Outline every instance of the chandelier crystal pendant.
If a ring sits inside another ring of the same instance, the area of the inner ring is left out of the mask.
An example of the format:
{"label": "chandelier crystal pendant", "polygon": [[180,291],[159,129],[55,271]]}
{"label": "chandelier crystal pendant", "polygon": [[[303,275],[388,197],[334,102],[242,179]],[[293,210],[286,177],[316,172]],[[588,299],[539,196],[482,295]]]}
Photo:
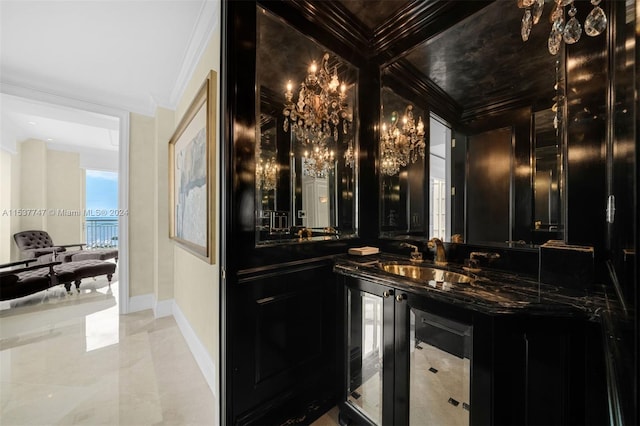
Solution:
{"label": "chandelier crystal pendant", "polygon": [[392,113],[390,126],[388,128],[386,123],[382,123],[380,143],[381,168],[382,174],[392,176],[400,172],[400,168],[416,162],[418,158],[424,158],[425,154],[424,125],[421,117],[418,117],[418,122],[416,123],[414,118],[412,105],[408,105],[405,110],[405,114],[402,120],[402,127],[398,128],[398,120],[397,111]]}
{"label": "chandelier crystal pendant", "polygon": [[348,167],[353,168],[355,167],[355,164],[357,153],[354,148],[353,145],[352,141],[348,141],[347,148],[344,154],[345,165]]}
{"label": "chandelier crystal pendant", "polygon": [[[330,55],[326,52],[319,67],[314,60],[309,67],[305,80],[301,83],[297,101],[294,102],[293,84],[289,81],[286,86],[285,97],[286,101],[283,109],[284,121],[283,125],[284,131],[291,131],[307,150],[306,162],[314,165],[309,169],[324,173],[335,164],[332,146],[338,143],[341,133],[343,138],[348,137],[351,121],[346,91],[347,87],[344,82],[340,82],[337,71],[337,64],[330,70],[329,63]],[[342,140],[349,145],[351,141]]]}
{"label": "chandelier crystal pendant", "polygon": [[[567,44],[572,44],[577,43],[580,39],[583,31],[582,26],[576,17],[577,9],[573,0],[553,0],[554,5],[549,19],[552,25],[548,40],[548,49],[550,54],[555,55],[559,52],[563,41]],[[521,25],[521,36],[524,43],[528,40],[533,26],[538,23],[542,14],[545,0],[516,0],[518,7],[525,10]],[[585,20],[584,27],[585,32],[590,36],[597,36],[606,30],[607,20],[605,13],[599,6],[601,0],[591,0],[591,3],[594,7]],[[568,21],[565,21],[565,7],[570,5],[568,13],[569,17]]]}

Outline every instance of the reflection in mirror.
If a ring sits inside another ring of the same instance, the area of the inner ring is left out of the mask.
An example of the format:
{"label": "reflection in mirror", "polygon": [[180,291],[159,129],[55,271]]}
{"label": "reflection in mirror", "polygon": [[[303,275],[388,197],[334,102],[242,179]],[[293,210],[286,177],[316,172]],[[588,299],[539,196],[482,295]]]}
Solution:
{"label": "reflection in mirror", "polygon": [[265,10],[258,10],[258,40],[256,66],[260,110],[257,115],[261,118],[260,133],[255,150],[256,168],[257,244],[330,239],[355,235],[355,180],[357,132],[353,117],[357,115],[356,97],[358,76],[356,68],[288,25]]}
{"label": "reflection in mirror", "polygon": [[[412,229],[409,209],[421,203],[419,199],[413,197],[402,183],[422,179],[425,172],[414,178],[411,166],[401,170],[399,175],[390,177],[381,174],[381,197],[384,204],[380,222],[382,236],[415,235],[418,228],[420,234],[444,234],[445,241],[458,233],[462,241],[512,245],[532,242],[535,231],[534,221],[532,165],[533,135],[531,112],[546,108],[558,97],[556,87],[564,87],[563,75],[565,64],[565,50],[563,42],[554,56],[548,49],[549,32],[535,29],[528,34],[528,41],[524,43],[520,32],[513,29],[520,27],[524,11],[513,5],[505,8],[505,2],[488,2],[485,7],[411,48],[381,69],[383,114],[388,116],[389,88],[404,98],[402,103],[418,106],[427,111],[425,117],[435,113],[444,120],[429,120],[429,127],[445,121],[456,143],[444,165],[450,170],[450,182],[445,184],[445,218],[451,220],[450,228],[441,224],[435,211],[430,211],[419,227]],[[437,206],[438,192],[433,186],[434,173],[441,165],[433,155],[428,164],[429,180],[424,184],[424,209]],[[484,144],[494,142],[493,133],[509,128],[497,162]],[[489,201],[498,188],[489,184],[481,167],[484,161],[500,190],[499,204]],[[486,223],[500,224],[500,232],[485,233]],[[478,183],[485,185],[488,190],[474,198],[473,192]],[[488,206],[489,220],[474,209]],[[468,168],[480,173],[472,183],[469,178]],[[550,17],[553,3],[546,2],[544,15]],[[563,225],[557,221],[558,230],[557,239],[563,239]],[[479,142],[473,137],[486,134],[487,140]],[[390,226],[390,218],[399,217],[395,226]],[[469,207],[469,194],[474,205]],[[560,109],[565,102],[561,98]]]}
{"label": "reflection in mirror", "polygon": [[431,114],[429,125],[429,154],[429,209],[430,213],[429,218],[429,229],[428,238],[436,237],[443,241],[449,241],[451,233],[451,171],[450,162],[451,130],[450,126],[442,119],[434,114]]}
{"label": "reflection in mirror", "polygon": [[[417,107],[387,87],[382,87],[382,115],[380,148],[381,168],[382,219],[381,236],[409,235],[419,235],[430,238],[435,237],[447,242],[450,231],[450,165],[448,159],[450,155],[451,128],[444,120]],[[428,146],[428,156],[425,154]]]}
{"label": "reflection in mirror", "polygon": [[381,235],[386,236],[409,233],[424,234],[426,229],[425,206],[425,132],[423,118],[424,112],[386,87],[381,91],[383,112],[382,114],[380,146],[381,170],[381,216],[382,220]]}
{"label": "reflection in mirror", "polygon": [[261,229],[267,229],[277,233],[288,228],[286,223],[277,223],[283,215],[278,215],[278,205],[277,198],[279,166],[277,160],[277,136],[276,127],[277,123],[275,117],[263,113],[260,117],[260,138],[256,146],[256,192],[260,197],[258,201],[259,220],[258,227]]}
{"label": "reflection in mirror", "polygon": [[551,239],[561,238],[561,232],[563,228],[562,219],[562,169],[561,134],[553,123],[557,117],[556,113],[552,108],[534,113],[534,145],[533,166],[534,170],[533,179],[534,205],[534,243],[541,243]]}

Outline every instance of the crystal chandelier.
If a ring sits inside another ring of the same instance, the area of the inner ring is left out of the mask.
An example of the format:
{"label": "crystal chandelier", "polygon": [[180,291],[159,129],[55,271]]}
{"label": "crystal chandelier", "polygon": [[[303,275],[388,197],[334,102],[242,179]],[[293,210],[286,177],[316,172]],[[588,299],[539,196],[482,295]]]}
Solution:
{"label": "crystal chandelier", "polygon": [[398,173],[401,167],[406,166],[409,162],[414,163],[419,158],[424,158],[425,154],[424,127],[421,116],[416,124],[413,114],[413,105],[408,105],[405,110],[405,114],[402,120],[402,127],[398,128],[398,117],[395,111],[392,113],[390,126],[387,128],[386,124],[382,124],[382,129],[380,141],[381,167],[382,173],[387,175],[392,176]]}
{"label": "crystal chandelier", "polygon": [[301,83],[297,101],[293,100],[293,86],[290,80],[287,84],[283,114],[285,117],[283,126],[285,131],[290,130],[306,149],[305,162],[310,166],[309,170],[314,170],[323,175],[335,164],[332,146],[338,143],[340,134],[348,136],[351,120],[349,113],[349,107],[346,101],[346,85],[339,80],[336,65],[330,72],[329,61],[330,55],[325,52],[320,67],[313,61],[309,68],[305,80]]}
{"label": "crystal chandelier", "polygon": [[261,158],[256,167],[256,184],[257,188],[266,191],[276,190],[277,183],[278,165],[273,158],[266,161],[266,164]]}
{"label": "crystal chandelier", "polygon": [[318,178],[325,178],[333,168],[335,164],[335,160],[334,151],[325,146],[324,148],[317,145],[309,153],[308,149],[304,151],[303,163],[304,163],[303,173],[308,176]]}
{"label": "crystal chandelier", "polygon": [[[574,0],[552,0],[554,4],[550,18],[552,26],[548,41],[548,50],[552,55],[556,55],[560,50],[562,41],[568,44],[572,44],[578,42],[582,33],[582,27],[580,23],[576,18],[577,10],[574,4]],[[522,40],[526,42],[529,38],[532,26],[538,23],[542,15],[544,7],[545,0],[517,0],[517,4],[519,8],[524,8],[525,10],[521,25],[521,32]],[[591,3],[594,7],[585,20],[584,25],[584,29],[587,35],[594,37],[599,35],[606,29],[607,23],[607,19],[603,9],[599,7],[601,0],[591,0]],[[570,6],[568,13],[569,20],[565,21],[565,6]]]}

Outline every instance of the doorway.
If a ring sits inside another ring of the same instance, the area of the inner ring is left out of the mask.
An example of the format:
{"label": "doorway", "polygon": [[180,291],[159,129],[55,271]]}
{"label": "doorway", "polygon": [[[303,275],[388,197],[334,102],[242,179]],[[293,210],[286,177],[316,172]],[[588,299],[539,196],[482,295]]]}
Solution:
{"label": "doorway", "polygon": [[[37,91],[10,86],[2,86],[2,100],[3,130],[10,127],[15,130],[12,137],[15,153],[17,143],[29,138],[44,141],[50,148],[59,138],[60,145],[55,147],[55,151],[66,152],[80,151],[80,165],[81,169],[103,168],[87,166],[87,156],[81,156],[86,149],[73,146],[70,142],[62,144],[64,137],[50,137],[36,132],[40,124],[55,124],[47,129],[57,129],[61,132],[69,132],[69,139],[78,138],[86,128],[103,128],[109,141],[117,145],[111,154],[118,170],[117,197],[117,211],[128,212],[129,116],[129,112]],[[127,313],[129,309],[129,287],[128,218],[126,214],[117,215],[118,277],[119,314]],[[8,138],[3,134],[3,150]],[[30,116],[39,116],[39,120],[24,118]],[[11,238],[12,231],[3,238]]]}

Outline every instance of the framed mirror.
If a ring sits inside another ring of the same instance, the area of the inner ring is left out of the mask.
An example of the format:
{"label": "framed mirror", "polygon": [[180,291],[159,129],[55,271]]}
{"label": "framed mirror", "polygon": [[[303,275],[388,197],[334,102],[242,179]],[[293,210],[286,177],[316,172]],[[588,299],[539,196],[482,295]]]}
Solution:
{"label": "framed mirror", "polygon": [[[445,241],[458,234],[464,242],[489,244],[526,246],[536,242],[532,148],[536,143],[531,111],[547,110],[557,96],[558,79],[557,68],[564,70],[565,49],[562,45],[556,55],[549,54],[548,45],[549,32],[535,27],[525,43],[519,30],[524,10],[511,3],[491,2],[481,9],[411,48],[381,69],[383,86],[381,99],[384,115],[389,111],[385,103],[392,102],[386,94],[388,86],[401,95],[406,103],[420,106],[428,112],[428,128],[440,122],[449,132],[445,146],[449,148],[444,167],[443,206],[444,221],[430,211],[434,205],[431,181],[434,169],[428,161],[422,174],[430,177],[423,190],[427,223],[419,230],[427,239],[440,234]],[[380,172],[381,199],[389,198],[389,188],[395,189],[394,198],[402,206],[413,204],[408,186],[387,184],[388,178]],[[560,220],[547,218],[555,239],[564,239],[564,231]],[[474,228],[488,222],[483,215],[489,215],[500,229],[490,233]],[[561,190],[552,193],[547,206],[561,212]],[[414,233],[406,219],[392,236],[410,235]],[[389,237],[387,213],[381,212],[380,235]],[[489,149],[503,133],[499,149],[499,158],[492,158],[498,148]],[[564,171],[561,167],[553,177],[561,185]],[[501,181],[498,186],[489,183],[488,173]],[[543,16],[549,17],[551,5],[547,3]],[[470,171],[481,173],[470,183]],[[427,132],[426,146],[430,146],[431,133]],[[487,205],[501,207],[487,211]],[[500,167],[500,174],[492,165]],[[483,172],[482,163],[488,166]]]}
{"label": "framed mirror", "polygon": [[259,8],[257,13],[258,31],[256,66],[257,91],[260,122],[255,151],[256,244],[296,243],[350,237],[356,234],[355,208],[357,129],[357,103],[358,73],[355,67],[267,11]]}
{"label": "framed mirror", "polygon": [[380,175],[381,211],[381,236],[388,236],[425,233],[428,225],[427,215],[429,202],[424,196],[427,186],[427,158],[425,151],[428,130],[424,120],[425,111],[396,93],[390,87],[383,87],[381,92],[382,102],[379,149],[381,169]]}

